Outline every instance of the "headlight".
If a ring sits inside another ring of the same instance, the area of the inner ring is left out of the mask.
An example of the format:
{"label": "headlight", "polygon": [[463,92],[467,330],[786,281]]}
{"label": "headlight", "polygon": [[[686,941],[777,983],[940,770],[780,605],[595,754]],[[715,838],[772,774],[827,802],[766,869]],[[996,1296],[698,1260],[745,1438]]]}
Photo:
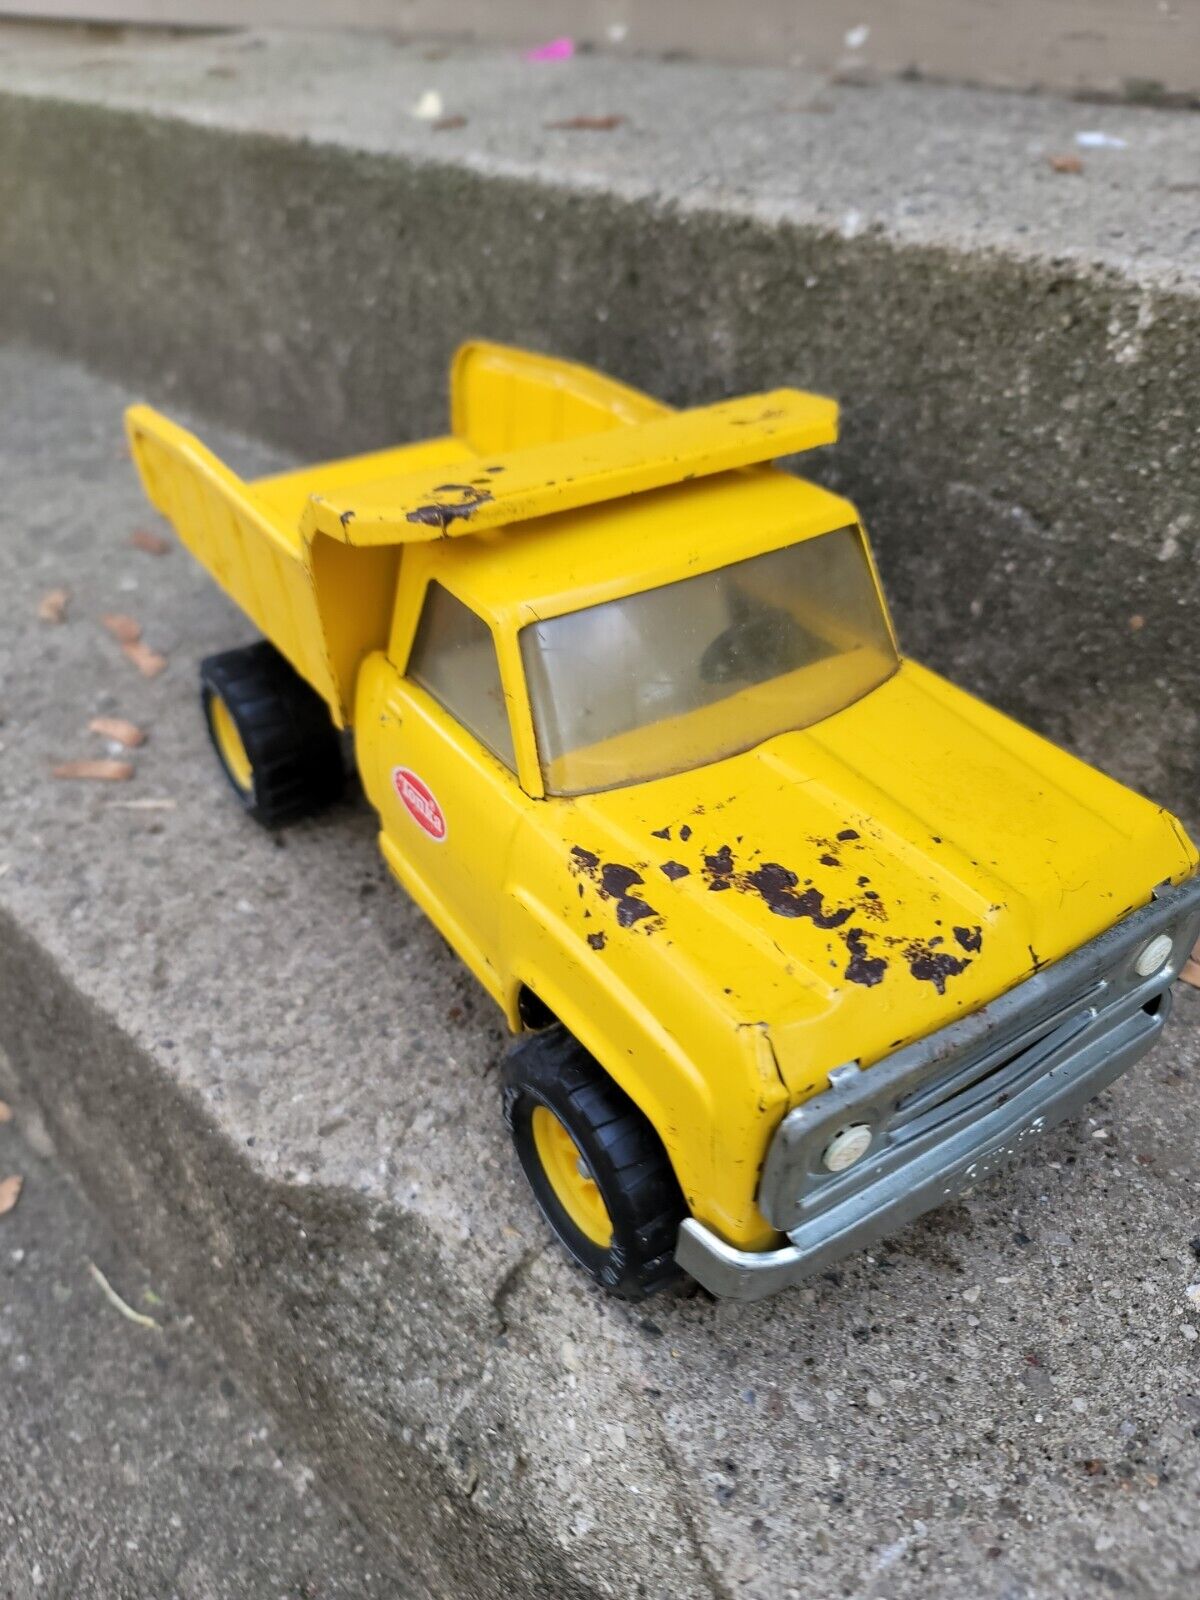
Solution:
{"label": "headlight", "polygon": [[831,1172],[841,1172],[857,1162],[869,1150],[873,1137],[872,1127],[861,1123],[848,1126],[838,1130],[824,1150],[822,1160],[824,1167]]}
{"label": "headlight", "polygon": [[1144,946],[1135,959],[1134,966],[1136,972],[1139,976],[1148,978],[1163,968],[1170,959],[1173,949],[1173,940],[1168,934],[1160,934],[1152,939]]}

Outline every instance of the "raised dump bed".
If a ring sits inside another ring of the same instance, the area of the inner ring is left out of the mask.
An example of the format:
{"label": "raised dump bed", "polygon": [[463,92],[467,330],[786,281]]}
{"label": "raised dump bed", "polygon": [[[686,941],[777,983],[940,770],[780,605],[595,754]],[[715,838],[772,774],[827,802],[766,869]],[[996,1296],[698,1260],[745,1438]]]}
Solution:
{"label": "raised dump bed", "polygon": [[451,369],[452,434],[246,483],[191,434],[147,406],[131,407],[126,421],[133,455],[150,501],[173,523],[185,545],[327,703],[340,726],[350,722],[356,668],[366,654],[385,643],[395,599],[401,546],[489,529],[750,465],[834,441],[838,408],[826,398],[783,388],[681,413],[584,367],[476,341],[460,348]]}

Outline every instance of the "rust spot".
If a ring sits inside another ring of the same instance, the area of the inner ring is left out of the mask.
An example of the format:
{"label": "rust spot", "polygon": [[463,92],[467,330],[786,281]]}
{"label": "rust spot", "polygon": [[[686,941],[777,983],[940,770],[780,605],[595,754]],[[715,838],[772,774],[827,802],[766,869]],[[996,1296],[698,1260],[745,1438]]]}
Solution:
{"label": "rust spot", "polygon": [[680,829],[680,839],[685,843],[692,835],[692,828],[686,822]]}
{"label": "rust spot", "polygon": [[598,855],[580,846],[576,845],[571,847],[570,855],[571,859],[570,864],[573,871],[586,873],[590,876],[595,876],[600,864],[600,859]]}
{"label": "rust spot", "polygon": [[730,845],[724,844],[714,854],[707,854],[703,857],[706,872],[709,876],[709,889],[714,891],[725,890],[731,887],[734,870],[734,862]]}
{"label": "rust spot", "polygon": [[869,987],[874,986],[881,982],[887,969],[887,960],[882,957],[873,957],[869,954],[865,941],[865,929],[853,928],[846,931],[843,935],[850,958],[844,974],[846,980]]}
{"label": "rust spot", "polygon": [[924,942],[915,939],[905,947],[904,952],[912,976],[918,980],[932,983],[940,995],[945,995],[947,979],[960,974],[971,964],[969,959],[957,957],[947,952],[939,952],[934,947],[940,940]]}
{"label": "rust spot", "polygon": [[885,905],[879,894],[873,890],[865,890],[859,903],[859,909],[863,915],[875,921],[888,921],[888,915]]}
{"label": "rust spot", "polygon": [[454,495],[455,499],[446,503],[440,500],[416,508],[408,513],[406,518],[409,522],[438,527],[445,531],[453,521],[469,519],[478,507],[494,499],[490,492],[470,484],[457,484],[449,483],[434,487],[435,495]]}
{"label": "rust spot", "polygon": [[794,872],[778,863],[765,863],[761,867],[742,876],[738,886],[752,889],[759,893],[774,914],[790,918],[809,918],[818,927],[825,929],[836,928],[846,922],[852,913],[850,907],[841,907],[834,911],[827,912],[824,907],[822,892],[814,887],[807,888],[800,893],[795,892],[799,880]]}
{"label": "rust spot", "polygon": [[980,926],[969,927],[954,926],[952,930],[955,938],[960,946],[967,951],[977,952],[981,949],[982,941],[982,931]]}
{"label": "rust spot", "polygon": [[685,865],[673,860],[661,864],[660,869],[668,879],[674,881],[690,874],[690,869]]}
{"label": "rust spot", "polygon": [[600,878],[602,894],[615,900],[618,924],[622,927],[629,927],[645,917],[658,915],[655,909],[644,900],[630,893],[633,886],[643,884],[644,880],[639,872],[632,868],[618,863],[607,863],[602,867]]}
{"label": "rust spot", "polygon": [[604,948],[606,941],[606,936],[602,931],[592,933],[587,936],[587,944],[594,950],[598,951]]}
{"label": "rust spot", "polygon": [[838,832],[836,837],[840,841],[852,841],[860,838],[860,834],[854,829],[850,828],[846,828]]}

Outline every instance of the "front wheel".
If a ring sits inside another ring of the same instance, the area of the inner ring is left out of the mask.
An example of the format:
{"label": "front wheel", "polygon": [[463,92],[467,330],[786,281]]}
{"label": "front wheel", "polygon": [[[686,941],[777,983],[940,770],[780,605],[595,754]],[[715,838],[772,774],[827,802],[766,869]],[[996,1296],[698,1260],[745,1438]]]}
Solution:
{"label": "front wheel", "polygon": [[539,1207],[572,1258],[599,1284],[620,1297],[636,1301],[678,1277],[674,1256],[676,1237],[687,1207],[665,1151],[651,1123],[574,1038],[557,1024],[521,1041],[511,1052],[504,1066],[504,1110],[516,1151]]}

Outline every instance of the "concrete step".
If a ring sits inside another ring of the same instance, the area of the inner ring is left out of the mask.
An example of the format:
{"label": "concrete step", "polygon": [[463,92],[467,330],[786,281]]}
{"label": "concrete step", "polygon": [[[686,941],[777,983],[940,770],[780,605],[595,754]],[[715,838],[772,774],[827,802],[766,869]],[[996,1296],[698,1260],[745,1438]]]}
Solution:
{"label": "concrete step", "polygon": [[[397,1580],[379,1562],[358,1523],[323,1498],[311,1468],[229,1371],[220,1351],[181,1306],[172,1304],[90,1208],[55,1161],[39,1120],[18,1101],[12,1120],[0,1126],[0,1172],[25,1178],[20,1203],[0,1221],[0,1338],[4,1375],[0,1390],[0,1505],[0,1592],[9,1600],[110,1600],[141,1595],[176,1600],[398,1600]],[[95,1265],[134,1313],[152,1324],[133,1323],[110,1302],[89,1269]]]}
{"label": "concrete step", "polygon": [[[364,1520],[405,1590],[443,1600],[585,1597],[957,1596],[1073,1596],[1101,1582],[1139,1596],[1191,1593],[1199,1566],[1200,1429],[1187,1285],[1197,1273],[1189,1241],[1200,1229],[1200,1166],[1191,1111],[1200,1069],[1200,996],[1184,990],[1169,1041],[1079,1124],[1050,1136],[1024,1166],[808,1287],[752,1308],[679,1294],[631,1308],[595,1294],[552,1245],[517,1172],[500,1116],[497,1064],[504,1041],[489,1002],[382,868],[361,802],[273,838],[242,818],[217,771],[199,718],[195,666],[201,655],[247,638],[245,625],[180,549],[148,556],[127,541],[148,519],[119,432],[129,388],[39,353],[0,351],[0,479],[7,493],[0,551],[0,1096],[43,1120],[56,1147],[173,1304],[188,1312]],[[129,783],[89,786],[52,779],[53,764],[103,749],[85,728],[96,713],[129,717],[149,733]],[[98,620],[113,611],[134,615],[170,665],[152,681],[138,675]],[[205,421],[203,433],[243,471],[283,464],[283,455]],[[63,624],[38,620],[39,597],[61,585],[72,592]]]}
{"label": "concrete step", "polygon": [[[183,400],[302,454],[328,455],[441,426],[445,361],[458,339],[478,332],[580,357],[678,402],[792,382],[837,394],[844,406],[844,441],[821,470],[855,497],[870,520],[908,649],[1196,819],[1200,571],[1197,553],[1200,248],[1195,209],[1200,123],[1196,116],[902,83],[855,87],[807,72],[586,58],[555,66],[524,63],[515,52],[300,34],[96,39],[11,31],[0,36],[0,332],[32,337],[131,380],[158,401]],[[608,131],[557,126],[579,116],[623,118]],[[410,114],[429,91],[441,96],[441,120]],[[1054,156],[1079,157],[1082,173],[1053,171]]]}

